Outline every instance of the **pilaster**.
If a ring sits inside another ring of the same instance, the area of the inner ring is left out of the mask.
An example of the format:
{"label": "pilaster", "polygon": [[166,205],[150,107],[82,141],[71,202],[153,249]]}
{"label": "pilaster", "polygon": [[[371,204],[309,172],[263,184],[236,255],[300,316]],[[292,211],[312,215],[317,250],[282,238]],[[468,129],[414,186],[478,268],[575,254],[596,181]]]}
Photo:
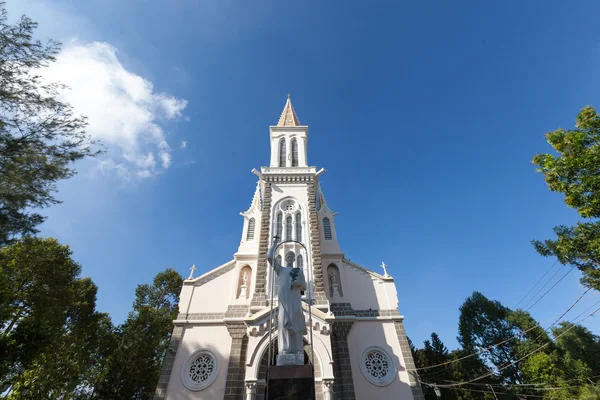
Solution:
{"label": "pilaster", "polygon": [[270,182],[265,182],[264,185],[261,222],[257,267],[255,284],[254,289],[254,294],[251,302],[251,306],[267,306],[265,293],[266,277],[266,268],[267,262],[266,257],[268,250],[268,246],[269,230],[271,225],[270,221],[271,209],[272,187]]}
{"label": "pilaster", "polygon": [[164,356],[162,369],[160,373],[158,382],[153,400],[161,400],[165,399],[168,385],[176,355],[181,339],[183,335],[184,327],[180,325],[176,325],[173,330],[169,344],[165,356]]}
{"label": "pilaster", "polygon": [[354,386],[351,368],[351,363],[348,346],[347,337],[353,323],[352,321],[337,321],[332,324],[332,333],[331,337],[332,343],[332,352],[334,364],[334,390],[336,399],[351,400],[355,400]]}
{"label": "pilaster", "polygon": [[402,321],[397,321],[394,323],[406,369],[408,370],[409,380],[414,400],[426,400],[419,382],[415,364],[413,359],[408,340]]}
{"label": "pilaster", "polygon": [[321,248],[318,217],[316,207],[316,203],[317,179],[307,183],[310,232],[314,288],[314,297],[316,305],[327,304],[327,299],[324,287],[322,262],[321,253]]}
{"label": "pilaster", "polygon": [[226,382],[224,400],[244,400],[245,394],[245,366],[248,338],[246,334],[246,324],[243,322],[226,322],[227,328],[232,338],[231,346],[228,365]]}

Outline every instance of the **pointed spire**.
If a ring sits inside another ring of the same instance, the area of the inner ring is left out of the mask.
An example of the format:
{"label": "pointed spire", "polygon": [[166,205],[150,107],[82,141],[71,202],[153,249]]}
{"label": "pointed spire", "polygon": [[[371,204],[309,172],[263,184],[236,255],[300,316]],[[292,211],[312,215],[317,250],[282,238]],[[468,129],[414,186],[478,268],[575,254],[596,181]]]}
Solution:
{"label": "pointed spire", "polygon": [[248,210],[245,212],[240,214],[243,214],[241,215],[248,214],[249,214],[256,211],[262,211],[261,196],[262,198],[261,194],[260,179],[257,183],[256,189],[250,206]]}
{"label": "pointed spire", "polygon": [[291,102],[291,96],[289,93],[287,100],[277,126],[280,127],[287,127],[300,126],[300,123]]}

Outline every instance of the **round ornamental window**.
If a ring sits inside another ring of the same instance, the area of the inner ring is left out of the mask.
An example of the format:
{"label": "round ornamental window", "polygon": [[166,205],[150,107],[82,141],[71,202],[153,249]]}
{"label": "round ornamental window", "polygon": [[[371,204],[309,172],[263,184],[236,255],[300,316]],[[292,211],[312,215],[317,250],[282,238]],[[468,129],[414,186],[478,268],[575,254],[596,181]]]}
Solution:
{"label": "round ornamental window", "polygon": [[214,381],[218,374],[219,365],[217,356],[210,349],[201,349],[194,352],[187,360],[181,371],[181,375],[182,381],[187,388],[191,390],[201,390],[209,386]]}
{"label": "round ornamental window", "polygon": [[281,205],[281,209],[284,211],[294,211],[296,207],[293,201],[288,200],[288,201],[283,202]]}
{"label": "round ornamental window", "polygon": [[376,346],[371,346],[363,350],[359,361],[361,370],[366,379],[373,384],[379,386],[387,386],[394,380],[396,373],[396,368],[391,356],[383,348]]}

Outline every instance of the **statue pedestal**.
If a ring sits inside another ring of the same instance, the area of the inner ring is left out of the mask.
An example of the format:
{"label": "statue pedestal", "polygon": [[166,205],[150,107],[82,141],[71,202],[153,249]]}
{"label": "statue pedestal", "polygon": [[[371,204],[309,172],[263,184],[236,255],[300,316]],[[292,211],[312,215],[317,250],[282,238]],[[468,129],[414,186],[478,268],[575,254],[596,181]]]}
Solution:
{"label": "statue pedestal", "polygon": [[285,366],[304,365],[304,352],[299,352],[294,354],[278,354],[276,360],[276,366]]}
{"label": "statue pedestal", "polygon": [[268,373],[267,380],[267,390],[265,400],[315,400],[314,381],[314,371],[312,365],[286,365],[284,366],[271,366]]}

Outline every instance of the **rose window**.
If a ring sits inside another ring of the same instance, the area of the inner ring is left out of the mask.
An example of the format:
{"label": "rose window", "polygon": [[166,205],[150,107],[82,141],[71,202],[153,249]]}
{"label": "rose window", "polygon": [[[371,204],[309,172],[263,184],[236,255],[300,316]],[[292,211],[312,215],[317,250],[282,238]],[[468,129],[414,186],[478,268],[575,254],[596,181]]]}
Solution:
{"label": "rose window", "polygon": [[202,355],[192,362],[189,373],[191,380],[197,383],[206,382],[210,377],[214,369],[214,361],[212,357],[208,355]]}
{"label": "rose window", "polygon": [[370,375],[378,379],[384,378],[388,374],[389,370],[389,363],[387,357],[383,354],[377,351],[373,351],[366,356],[365,362],[365,366]]}
{"label": "rose window", "polygon": [[384,386],[390,384],[395,377],[396,369],[391,357],[384,349],[377,346],[371,346],[363,351],[361,358],[361,362],[360,366],[363,374],[368,381],[379,386]]}
{"label": "rose window", "polygon": [[201,390],[209,386],[214,381],[218,374],[218,359],[212,351],[208,349],[199,349],[190,356],[181,370],[181,377],[184,384],[189,390]]}

